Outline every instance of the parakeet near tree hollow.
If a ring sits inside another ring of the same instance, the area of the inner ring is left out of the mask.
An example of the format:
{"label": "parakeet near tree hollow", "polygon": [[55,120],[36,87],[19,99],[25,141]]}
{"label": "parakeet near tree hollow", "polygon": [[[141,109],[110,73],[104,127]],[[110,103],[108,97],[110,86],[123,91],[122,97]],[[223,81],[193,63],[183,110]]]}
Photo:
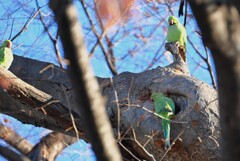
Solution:
{"label": "parakeet near tree hollow", "polygon": [[155,114],[156,112],[162,119],[162,127],[164,136],[165,144],[165,149],[168,149],[170,146],[170,118],[174,115],[175,111],[175,105],[172,99],[165,96],[161,93],[154,93],[153,92],[152,97],[154,101]]}
{"label": "parakeet near tree hollow", "polygon": [[4,41],[2,45],[0,47],[0,66],[1,66],[7,69],[11,66],[13,60],[13,56],[11,48],[12,42],[9,40],[5,40],[7,41]]}
{"label": "parakeet near tree hollow", "polygon": [[[187,35],[185,27],[179,22],[179,20],[174,16],[170,16],[168,19],[168,25],[169,25],[167,33],[167,42],[179,42],[180,47],[182,47],[183,51],[184,54],[186,55],[186,51]],[[185,58],[182,59],[186,62],[186,56],[185,57]]]}

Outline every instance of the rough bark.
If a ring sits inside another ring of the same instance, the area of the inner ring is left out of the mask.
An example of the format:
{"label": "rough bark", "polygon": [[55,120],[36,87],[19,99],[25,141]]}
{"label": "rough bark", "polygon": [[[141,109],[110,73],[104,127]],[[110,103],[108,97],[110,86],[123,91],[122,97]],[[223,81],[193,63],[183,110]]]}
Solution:
{"label": "rough bark", "polygon": [[[182,132],[180,137],[170,151],[165,155],[166,160],[187,159],[193,159],[204,160],[207,158],[216,158],[218,161],[220,157],[219,146],[220,136],[218,107],[217,100],[218,96],[216,91],[208,85],[203,82],[188,76],[183,75],[183,73],[168,67],[165,68],[159,67],[142,73],[133,73],[125,72],[113,78],[113,83],[108,79],[98,78],[99,82],[102,88],[102,93],[107,97],[107,108],[108,114],[117,135],[118,131],[117,123],[118,119],[117,108],[117,101],[121,111],[121,117],[120,119],[121,127],[120,131],[121,135],[119,143],[133,152],[134,155],[141,159],[146,158],[149,160],[153,160],[151,156],[147,154],[145,150],[154,155],[155,159],[159,161],[166,152],[162,146],[163,145],[162,138],[161,119],[141,107],[153,110],[153,104],[149,98],[152,92],[167,92],[181,108],[181,110],[176,117],[174,121],[181,122],[171,124],[171,137],[174,139]],[[11,70],[19,77],[25,79],[25,81],[30,83],[34,86],[49,94],[54,98],[60,100],[63,105],[67,104],[67,99],[69,102],[69,106],[73,111],[78,107],[75,101],[75,95],[72,91],[72,86],[67,77],[65,71],[61,70],[56,66],[40,74],[43,68],[50,64],[16,56]],[[25,105],[14,102],[10,102],[8,108],[3,108],[6,106],[1,106],[0,110],[5,109],[5,112],[15,110],[14,112],[10,112],[7,114],[16,117],[26,123],[36,124],[34,117],[30,115],[25,114],[24,118],[15,113],[24,111]],[[66,129],[55,125],[49,127],[53,130],[62,132]],[[10,97],[6,92],[0,93],[1,98]],[[138,143],[144,144],[149,141],[143,149]],[[135,141],[132,135],[132,128],[136,135]],[[116,91],[118,98],[116,102],[114,91]],[[48,116],[45,121],[50,124],[52,117],[48,122]],[[7,100],[3,99],[0,104],[4,104]],[[43,112],[34,110],[37,114]],[[82,130],[82,126],[78,125],[76,126]],[[124,149],[123,154],[129,154]],[[182,120],[188,123],[181,123]],[[130,155],[130,158],[134,156]]]}
{"label": "rough bark", "polygon": [[[35,125],[57,130],[61,132],[67,131],[73,135],[77,135],[81,138],[85,138],[84,132],[78,129],[74,129],[74,123],[81,127],[80,122],[75,123],[70,116],[71,115],[75,116],[75,120],[78,120],[80,116],[73,112],[69,109],[57,99],[46,93],[26,83],[17,77],[9,71],[1,67],[0,68],[0,86],[3,90],[0,91],[2,95],[2,100],[0,105],[1,109],[1,112],[12,116],[18,119],[22,119],[27,123],[34,121]],[[7,91],[8,95],[5,95]],[[23,107],[20,110],[19,107]],[[53,90],[54,86],[53,87],[51,90]],[[58,87],[61,88],[61,86]]]}
{"label": "rough bark", "polygon": [[221,120],[221,125],[223,137],[222,148],[222,152],[223,160],[239,160],[240,148],[239,138],[240,134],[240,128],[239,124],[240,116],[240,92],[239,88],[240,82],[240,50],[239,46],[240,42],[240,4],[238,0],[227,1],[209,0],[199,0],[197,1],[191,0],[190,3],[194,14],[201,30],[204,42],[206,45],[212,52],[216,67],[218,84],[219,86],[219,96]]}

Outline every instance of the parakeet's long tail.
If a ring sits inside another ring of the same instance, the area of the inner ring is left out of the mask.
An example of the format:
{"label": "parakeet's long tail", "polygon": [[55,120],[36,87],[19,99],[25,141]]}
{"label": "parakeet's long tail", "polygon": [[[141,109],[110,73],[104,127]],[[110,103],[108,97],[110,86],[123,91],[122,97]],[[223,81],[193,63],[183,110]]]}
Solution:
{"label": "parakeet's long tail", "polygon": [[170,146],[170,120],[162,119],[162,125],[163,131],[165,142],[165,149],[168,149]]}

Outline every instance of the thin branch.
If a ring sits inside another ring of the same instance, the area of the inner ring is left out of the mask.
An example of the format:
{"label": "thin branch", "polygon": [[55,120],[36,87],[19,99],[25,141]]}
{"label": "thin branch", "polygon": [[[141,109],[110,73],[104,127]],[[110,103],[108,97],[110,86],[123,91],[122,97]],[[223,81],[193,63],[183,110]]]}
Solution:
{"label": "thin branch", "polygon": [[118,95],[116,89],[115,89],[112,77],[110,77],[110,81],[113,87],[115,98],[117,106],[117,129],[118,139],[119,141],[121,136],[120,133],[121,135],[120,126],[120,121],[121,117],[120,119],[121,113],[119,104]]}
{"label": "thin branch", "polygon": [[144,146],[141,145],[137,139],[136,136],[134,129],[132,127],[132,131],[134,139],[134,140],[137,144],[144,152],[146,155],[154,161],[156,161],[156,160],[153,155],[148,152],[144,147]]}
{"label": "thin branch", "polygon": [[8,39],[10,39],[12,35],[13,26],[15,19],[14,17],[11,27],[11,29],[10,34]]}
{"label": "thin branch", "polygon": [[207,49],[205,46],[205,50],[207,57],[208,58],[203,57],[201,53],[199,51],[195,46],[192,41],[188,38],[187,37],[188,41],[193,48],[196,52],[201,58],[202,59],[204,60],[207,66],[207,71],[208,69],[212,82],[212,83],[214,87],[214,89],[217,89],[217,84],[215,80],[211,64],[209,59],[209,55],[207,51]]}
{"label": "thin branch", "polygon": [[156,113],[150,110],[145,107],[141,106],[137,104],[131,104],[131,106],[139,107],[148,112],[156,116],[161,118],[162,119],[168,120],[169,121],[173,123],[183,124],[187,124],[189,122],[185,121],[178,121],[167,119]]}
{"label": "thin branch", "polygon": [[[67,103],[67,105],[69,108],[69,112],[72,122],[73,127],[75,131],[77,139],[78,141],[80,139],[78,131],[76,126],[75,119],[72,112],[72,108],[68,98],[67,95],[66,91],[64,91],[64,95]],[[62,90],[63,89],[63,85],[61,85]]]}
{"label": "thin branch", "polygon": [[130,95],[133,83],[134,79],[134,77],[132,77],[130,86],[128,92],[128,99],[127,97],[128,105],[129,105],[128,108],[129,110],[131,102],[130,101]]}
{"label": "thin branch", "polygon": [[[113,75],[117,75],[118,74],[116,68],[115,61],[114,63],[115,59],[113,56],[113,54],[112,54],[107,51],[106,50],[104,46],[104,45],[101,40],[102,40],[102,38],[106,36],[106,31],[103,30],[102,34],[100,36],[98,33],[94,25],[85,5],[84,1],[80,0],[80,2],[88,19],[91,26],[91,28],[97,39],[97,41],[93,47],[90,53],[90,56],[92,56],[94,51],[95,51],[98,45],[99,44],[104,55],[108,66]],[[97,10],[96,13],[98,16]]]}
{"label": "thin branch", "polygon": [[38,0],[36,0],[36,2],[38,9],[40,13],[39,15],[40,19],[40,20],[42,23],[44,27],[44,29],[47,33],[52,42],[54,46],[55,53],[57,57],[57,59],[61,68],[63,68],[63,65],[60,52],[57,44],[58,40],[58,32],[57,30],[56,38],[53,38],[53,37],[49,31],[48,28],[44,22],[42,15],[42,11],[41,13],[39,5],[38,2]]}
{"label": "thin branch", "polygon": [[213,70],[211,65],[210,60],[209,54],[206,46],[205,45],[205,50],[207,58],[206,58],[208,69],[209,67],[209,70],[212,82],[214,89],[217,89],[217,85],[214,75]]}
{"label": "thin branch", "polygon": [[126,151],[135,159],[138,161],[140,161],[142,160],[138,158],[128,149],[120,142],[119,141],[119,145]]}
{"label": "thin branch", "polygon": [[11,161],[30,161],[30,159],[23,155],[21,155],[8,148],[9,147],[4,147],[0,145],[0,154],[7,159]]}
{"label": "thin branch", "polygon": [[162,161],[169,151],[170,149],[171,151],[171,148],[175,143],[177,140],[178,139],[179,139],[181,135],[185,132],[187,128],[186,128],[182,130],[174,140],[170,146],[164,154],[160,160],[161,161]]}
{"label": "thin branch", "polygon": [[144,144],[143,147],[145,147],[153,138],[155,136],[159,133],[158,132],[154,132]]}
{"label": "thin branch", "polygon": [[184,27],[186,27],[187,18],[188,10],[187,11],[188,5],[188,0],[185,0],[185,9],[184,22]]}
{"label": "thin branch", "polygon": [[33,12],[32,12],[30,17],[29,18],[26,22],[24,26],[23,25],[22,29],[10,40],[13,41],[19,36],[20,36],[21,33],[26,30],[28,26],[37,15],[38,15],[39,11],[39,9],[33,16],[34,11],[33,9]]}

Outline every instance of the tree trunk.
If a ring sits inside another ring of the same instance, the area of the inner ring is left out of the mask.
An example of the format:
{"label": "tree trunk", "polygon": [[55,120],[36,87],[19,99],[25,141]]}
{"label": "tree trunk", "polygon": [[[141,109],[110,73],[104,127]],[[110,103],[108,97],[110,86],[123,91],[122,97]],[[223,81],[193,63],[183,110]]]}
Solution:
{"label": "tree trunk", "polygon": [[239,138],[240,134],[240,128],[239,124],[240,116],[240,67],[240,50],[239,46],[240,42],[240,4],[238,0],[228,1],[215,1],[205,0],[193,1],[191,0],[190,2],[193,12],[196,17],[197,21],[202,32],[203,40],[207,47],[209,47],[213,55],[216,67],[218,84],[219,86],[219,97],[221,120],[221,124],[223,140],[222,145],[222,160],[231,161],[239,160],[240,148]]}

